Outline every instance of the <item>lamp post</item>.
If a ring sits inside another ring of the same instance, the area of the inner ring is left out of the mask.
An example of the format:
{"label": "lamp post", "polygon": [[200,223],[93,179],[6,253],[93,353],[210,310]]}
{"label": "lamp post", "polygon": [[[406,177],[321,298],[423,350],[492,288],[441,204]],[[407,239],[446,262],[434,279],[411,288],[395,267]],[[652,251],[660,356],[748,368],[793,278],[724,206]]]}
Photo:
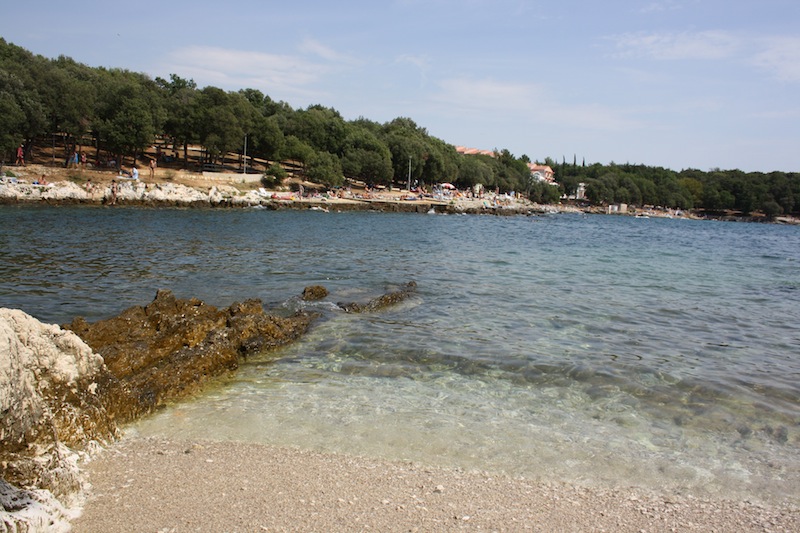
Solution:
{"label": "lamp post", "polygon": [[243,162],[243,174],[247,174],[247,134],[245,134],[244,139],[244,143]]}

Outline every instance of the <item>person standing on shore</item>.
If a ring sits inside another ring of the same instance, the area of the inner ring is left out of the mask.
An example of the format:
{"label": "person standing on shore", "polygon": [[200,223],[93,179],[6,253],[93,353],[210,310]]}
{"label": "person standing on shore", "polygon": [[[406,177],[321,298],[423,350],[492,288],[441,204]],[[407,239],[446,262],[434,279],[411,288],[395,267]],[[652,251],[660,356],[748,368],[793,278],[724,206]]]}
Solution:
{"label": "person standing on shore", "polygon": [[150,159],[149,168],[149,176],[151,180],[153,180],[155,176],[155,170],[157,165],[156,160],[157,159]]}
{"label": "person standing on shore", "polygon": [[116,203],[118,190],[118,186],[116,180],[112,180],[111,184],[110,193],[110,200],[109,205],[115,205]]}
{"label": "person standing on shore", "polygon": [[21,143],[17,149],[16,162],[17,167],[18,166],[25,166],[24,155],[24,147]]}

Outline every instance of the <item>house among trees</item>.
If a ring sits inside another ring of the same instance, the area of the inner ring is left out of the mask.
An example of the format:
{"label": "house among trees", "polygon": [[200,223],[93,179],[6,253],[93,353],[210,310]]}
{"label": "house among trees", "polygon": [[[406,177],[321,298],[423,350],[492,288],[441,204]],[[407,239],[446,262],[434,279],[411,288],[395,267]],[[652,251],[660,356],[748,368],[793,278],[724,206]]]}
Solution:
{"label": "house among trees", "polygon": [[531,172],[531,176],[538,181],[546,182],[553,185],[557,185],[555,179],[555,175],[553,170],[550,166],[546,165],[541,165],[537,163],[528,163],[528,167]]}
{"label": "house among trees", "polygon": [[[527,166],[530,172],[531,178],[538,182],[545,182],[552,185],[557,185],[555,178],[555,174],[552,168],[548,165],[542,165],[537,163],[527,162]],[[494,158],[498,158],[498,152],[490,150],[483,150],[475,148],[470,148],[462,146],[455,146],[456,152],[461,155],[479,155],[488,156]]]}

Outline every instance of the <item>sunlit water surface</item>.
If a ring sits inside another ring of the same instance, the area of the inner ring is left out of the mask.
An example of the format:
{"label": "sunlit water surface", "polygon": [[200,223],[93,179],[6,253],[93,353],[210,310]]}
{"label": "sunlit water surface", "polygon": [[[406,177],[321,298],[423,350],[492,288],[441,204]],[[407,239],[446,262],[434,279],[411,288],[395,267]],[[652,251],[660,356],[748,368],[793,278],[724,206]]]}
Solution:
{"label": "sunlit water surface", "polygon": [[[322,314],[310,334],[289,347],[245,361],[237,373],[214,384],[203,396],[164,410],[134,426],[130,431],[178,438],[235,439],[509,473],[538,479],[575,481],[588,484],[627,485],[697,494],[800,503],[800,227],[601,216],[500,217],[244,210],[177,210],[3,207],[0,212],[0,305],[20,308],[44,321],[63,323],[80,314],[93,321],[150,301],[160,287],[219,306],[252,297],[261,298],[269,310],[285,314],[304,307]],[[344,315],[335,303],[367,300],[411,280],[419,285],[414,297],[396,307],[366,315]],[[324,284],[332,293],[324,302],[302,303],[295,297],[311,284]]]}

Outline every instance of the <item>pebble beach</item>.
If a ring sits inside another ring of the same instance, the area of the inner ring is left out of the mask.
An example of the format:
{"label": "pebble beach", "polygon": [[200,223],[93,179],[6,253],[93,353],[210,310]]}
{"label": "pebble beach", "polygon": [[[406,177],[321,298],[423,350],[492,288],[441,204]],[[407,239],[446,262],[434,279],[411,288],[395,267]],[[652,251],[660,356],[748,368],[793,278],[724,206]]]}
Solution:
{"label": "pebble beach", "polygon": [[653,495],[637,489],[612,489],[548,483],[487,473],[445,469],[412,463],[386,462],[367,458],[231,442],[193,442],[138,438],[130,435],[107,449],[84,467],[92,486],[82,514],[73,524],[74,532],[107,532],[147,531],[170,532],[207,531],[249,532],[258,531],[728,531],[797,531],[800,526],[800,511],[794,508],[775,507],[747,501],[703,500],[681,495]]}

